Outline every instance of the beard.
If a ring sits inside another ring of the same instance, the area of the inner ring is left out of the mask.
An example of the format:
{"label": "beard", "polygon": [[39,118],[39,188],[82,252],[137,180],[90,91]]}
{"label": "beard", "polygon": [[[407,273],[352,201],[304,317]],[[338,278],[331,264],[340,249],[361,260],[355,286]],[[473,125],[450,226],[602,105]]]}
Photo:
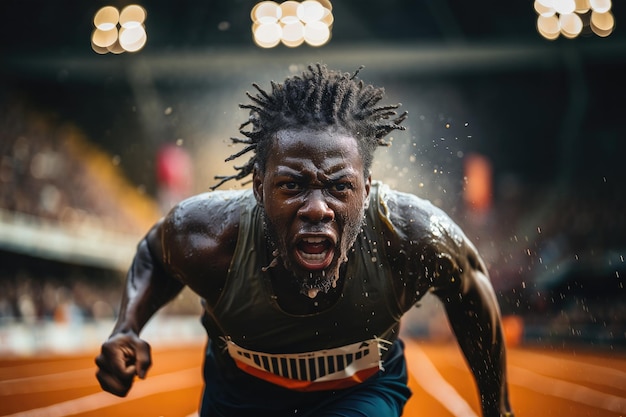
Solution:
{"label": "beard", "polygon": [[360,214],[352,219],[344,218],[344,225],[334,249],[335,253],[333,261],[328,268],[318,271],[303,271],[293,263],[289,255],[289,249],[286,233],[278,234],[280,228],[270,220],[262,206],[261,208],[265,236],[274,257],[269,267],[274,266],[281,261],[284,268],[292,275],[293,283],[301,294],[314,299],[319,292],[327,293],[330,289],[335,287],[338,280],[341,265],[348,261],[348,252],[353,245],[362,229],[364,222],[364,208],[360,209]]}

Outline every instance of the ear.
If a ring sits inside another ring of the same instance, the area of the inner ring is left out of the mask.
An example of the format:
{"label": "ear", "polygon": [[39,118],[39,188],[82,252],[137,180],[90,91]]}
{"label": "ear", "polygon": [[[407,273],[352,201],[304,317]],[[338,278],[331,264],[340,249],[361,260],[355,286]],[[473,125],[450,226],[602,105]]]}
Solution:
{"label": "ear", "polygon": [[263,175],[256,167],[253,171],[253,192],[255,196],[258,205],[263,207],[263,195],[264,197],[263,188]]}
{"label": "ear", "polygon": [[372,182],[371,175],[370,175],[366,178],[365,185],[364,204],[365,209],[369,208],[370,198],[371,180]]}

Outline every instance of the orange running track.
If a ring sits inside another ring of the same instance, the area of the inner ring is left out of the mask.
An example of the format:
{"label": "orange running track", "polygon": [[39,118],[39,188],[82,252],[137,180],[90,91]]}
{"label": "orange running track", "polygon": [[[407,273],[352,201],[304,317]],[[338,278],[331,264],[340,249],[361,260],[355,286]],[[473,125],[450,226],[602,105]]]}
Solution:
{"label": "orange running track", "polygon": [[[202,388],[201,373],[203,345],[196,342],[177,347],[155,347],[153,353],[153,366],[146,380],[137,381],[128,397],[119,398],[101,391],[95,378],[94,352],[88,354],[0,358],[0,416],[24,416],[60,417],[65,416],[98,417],[102,416],[131,417],[144,416],[195,417]],[[622,353],[612,353],[515,347],[509,349],[508,359],[511,401],[517,416],[547,417],[552,416],[598,417],[626,416],[626,357]],[[411,375],[410,384],[414,394],[405,409],[404,416],[472,417],[480,415],[475,387],[458,347],[449,341],[440,343],[407,340],[407,355]]]}

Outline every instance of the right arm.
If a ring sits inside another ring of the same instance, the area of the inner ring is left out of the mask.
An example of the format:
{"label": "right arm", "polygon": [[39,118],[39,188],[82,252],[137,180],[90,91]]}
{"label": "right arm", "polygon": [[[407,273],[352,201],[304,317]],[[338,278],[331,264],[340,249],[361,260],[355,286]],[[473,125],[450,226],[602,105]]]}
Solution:
{"label": "right arm", "polygon": [[239,216],[239,200],[235,197],[242,194],[211,193],[190,198],[177,206],[160,222],[155,225],[140,243],[128,274],[122,298],[120,312],[111,336],[102,346],[101,354],[95,359],[98,367],[97,378],[104,390],[119,396],[125,396],[130,389],[135,376],[144,378],[151,363],[150,346],[139,338],[140,331],[157,311],[176,296],[186,286],[205,299],[209,305],[214,304],[221,293],[237,240]]}
{"label": "right arm", "polygon": [[119,396],[125,396],[130,389],[135,376],[145,378],[146,373],[151,364],[150,345],[139,338],[140,332],[151,317],[163,306],[175,297],[183,289],[184,284],[165,271],[164,266],[160,261],[161,255],[160,222],[147,235],[138,245],[137,251],[127,276],[118,319],[110,337],[102,346],[100,355],[95,359],[99,369],[96,375],[101,387],[106,391]]}

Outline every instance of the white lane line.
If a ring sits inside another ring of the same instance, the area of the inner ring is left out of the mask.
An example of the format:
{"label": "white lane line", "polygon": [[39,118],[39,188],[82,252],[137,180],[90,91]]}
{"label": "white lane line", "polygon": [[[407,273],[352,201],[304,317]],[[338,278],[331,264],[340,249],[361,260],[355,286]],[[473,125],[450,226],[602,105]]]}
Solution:
{"label": "white lane line", "polygon": [[[626,398],[610,394],[551,376],[546,376],[518,366],[512,366],[508,359],[507,370],[509,384],[518,386],[538,393],[563,399],[573,402],[613,412],[622,413],[626,412]],[[564,365],[575,366],[581,371],[579,379],[600,384],[597,378],[586,375],[591,372],[600,372],[606,379],[602,385],[620,389],[624,389],[624,385],[619,384],[619,378],[624,378],[622,371],[590,364],[580,363],[571,360],[554,358],[546,355],[532,354],[534,356],[542,356],[544,362],[551,363],[550,367],[543,367],[542,371],[554,373],[556,366],[552,366],[552,363]],[[454,361],[453,365],[459,369],[464,369],[460,363]],[[532,363],[538,359],[529,359],[527,363]],[[518,358],[522,352],[516,352]]]}
{"label": "white lane line", "polygon": [[410,359],[407,357],[407,364],[412,376],[424,390],[434,398],[451,413],[456,417],[479,417],[460,394],[456,391],[454,387],[448,383],[438,371],[428,357],[417,344],[411,344]]}
{"label": "white lane line", "polygon": [[[524,368],[528,368],[528,364],[537,363],[550,363],[550,367],[541,369],[542,374],[550,373],[555,377],[555,370],[562,370],[575,369],[577,378],[584,381],[600,385],[622,389],[626,386],[626,372],[616,369],[569,359],[559,358],[542,354],[530,352],[520,352],[515,353],[515,363]],[[509,363],[514,363],[509,358]]]}
{"label": "white lane line", "polygon": [[510,383],[539,393],[564,399],[597,408],[606,410],[617,413],[622,413],[626,412],[626,398],[620,397],[602,392],[577,384],[550,377],[544,376],[520,367],[512,366],[508,366],[508,378]]}
{"label": "white lane line", "polygon": [[83,369],[36,376],[17,378],[0,381],[0,396],[23,394],[38,393],[55,390],[59,390],[59,388],[68,389],[88,386],[96,384],[95,368]]}
{"label": "white lane line", "polygon": [[40,361],[36,363],[31,363],[19,365],[0,367],[0,380],[5,380],[16,374],[24,375],[25,374],[30,374],[34,376],[39,376],[42,369],[51,369],[56,370],[53,372],[60,372],[65,370],[63,364],[66,360],[61,361]]}
{"label": "white lane line", "polygon": [[1,417],[61,417],[70,416],[120,404],[156,394],[194,387],[201,384],[201,374],[197,367],[166,374],[149,377],[145,380],[136,382],[128,396],[123,398],[120,398],[106,392],[102,392],[59,403],[49,406],[25,411],[3,416]]}

